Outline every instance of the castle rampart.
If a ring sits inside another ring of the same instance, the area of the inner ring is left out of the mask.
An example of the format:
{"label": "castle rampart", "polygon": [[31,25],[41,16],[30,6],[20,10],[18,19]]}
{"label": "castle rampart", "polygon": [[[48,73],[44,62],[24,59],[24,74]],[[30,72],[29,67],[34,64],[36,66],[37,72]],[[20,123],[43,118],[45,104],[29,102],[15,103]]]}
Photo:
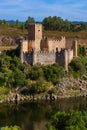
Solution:
{"label": "castle rampart", "polygon": [[47,38],[46,37],[42,38],[42,25],[40,24],[30,24],[28,28],[28,40],[24,40],[21,42],[20,51],[20,56],[22,63],[25,62],[29,63],[30,65],[34,65],[38,63],[46,65],[51,64],[57,63],[65,68],[65,70],[68,70],[68,65],[73,58],[77,56],[77,43],[76,39],[74,42],[72,42],[68,49],[69,42],[67,46],[67,42],[65,38],[66,37],[61,37],[60,39],[52,40],[51,38],[51,40]]}
{"label": "castle rampart", "polygon": [[61,37],[61,39],[59,40],[49,40],[48,43],[49,51],[53,50],[52,49],[56,51],[56,50],[61,51],[61,49],[64,49],[65,47],[66,42],[65,37]]}
{"label": "castle rampart", "polygon": [[45,51],[47,52],[43,51],[39,52],[41,51],[37,52],[34,52],[34,60],[33,65],[37,63],[43,64],[46,65],[50,64],[54,64],[56,59],[55,54],[55,52],[51,51],[53,52],[49,52]]}

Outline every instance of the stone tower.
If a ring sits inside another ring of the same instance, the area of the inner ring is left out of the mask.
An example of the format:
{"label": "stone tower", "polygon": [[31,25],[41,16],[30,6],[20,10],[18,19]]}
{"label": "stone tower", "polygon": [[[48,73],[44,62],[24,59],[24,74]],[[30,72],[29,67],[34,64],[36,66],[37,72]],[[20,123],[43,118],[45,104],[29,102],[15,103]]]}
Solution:
{"label": "stone tower", "polygon": [[77,40],[74,40],[73,45],[73,53],[74,57],[77,57],[78,53],[77,55],[78,52],[77,51]]}
{"label": "stone tower", "polygon": [[29,51],[33,49],[35,49],[37,51],[41,50],[40,49],[40,45],[42,38],[42,24],[38,24],[32,23],[28,25],[28,49]]}

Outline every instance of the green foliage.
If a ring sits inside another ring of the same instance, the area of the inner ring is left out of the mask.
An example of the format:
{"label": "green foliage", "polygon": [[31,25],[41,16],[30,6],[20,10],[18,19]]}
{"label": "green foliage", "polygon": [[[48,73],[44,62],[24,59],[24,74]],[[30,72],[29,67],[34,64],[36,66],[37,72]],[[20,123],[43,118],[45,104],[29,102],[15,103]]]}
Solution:
{"label": "green foliage", "polygon": [[9,23],[7,21],[3,19],[4,20],[0,20],[0,26],[4,28],[8,27],[9,25]]}
{"label": "green foliage", "polygon": [[9,93],[9,89],[3,86],[1,87],[0,88],[0,95],[4,94],[8,94]]}
{"label": "green foliage", "polygon": [[38,80],[41,76],[43,78],[44,76],[45,80],[50,81],[55,84],[59,81],[57,80],[62,77],[63,75],[64,77],[64,72],[62,66],[61,68],[58,64],[55,64],[46,66],[37,65],[33,66],[29,72],[29,78],[33,80]]}
{"label": "green foliage", "polygon": [[35,22],[34,18],[29,16],[25,23],[25,27],[28,28],[28,24],[31,23],[35,23]]}
{"label": "green foliage", "polygon": [[77,57],[79,58],[74,58],[69,65],[69,71],[72,73],[74,77],[80,77],[87,72],[87,58],[85,57]]}
{"label": "green foliage", "polygon": [[58,79],[63,77],[64,75],[64,71],[62,67],[61,68],[58,64],[55,64],[47,66],[44,70],[44,75],[47,81],[50,81],[55,84],[58,82]]}
{"label": "green foliage", "polygon": [[53,129],[54,130],[87,130],[87,126],[86,128],[87,122],[87,116],[86,119],[83,115],[82,117],[82,112],[78,111],[71,111],[68,113],[67,113],[63,111],[64,112],[57,112],[57,113],[53,115],[52,120],[52,122],[47,125],[50,127],[47,127],[47,130],[51,130],[52,127]]}
{"label": "green foliage", "polygon": [[78,45],[78,56],[85,56],[86,54],[86,50],[84,46]]}
{"label": "green foliage", "polygon": [[[39,64],[36,65],[31,67],[30,65],[26,64],[22,64],[19,58],[14,55],[13,57],[13,54],[11,58],[10,53],[8,54],[10,55],[6,55],[9,53],[6,54],[2,54],[0,57],[0,86],[4,86],[10,88],[17,87],[21,86],[19,87],[27,86],[30,93],[34,94],[37,93],[41,93],[49,90],[52,85],[52,83],[55,84],[57,83],[59,78],[60,78],[65,75],[64,74],[63,68],[56,64],[51,65],[47,66],[43,66]],[[30,80],[35,80],[32,82],[30,82]]]}
{"label": "green foliage", "polygon": [[53,85],[51,83],[46,81],[42,78],[38,78],[40,79],[36,82],[37,92],[39,93],[47,91],[50,87],[51,86]]}
{"label": "green foliage", "polygon": [[47,130],[56,130],[54,126],[52,126],[49,122],[46,126]]}
{"label": "green foliage", "polygon": [[85,23],[79,23],[75,24],[68,20],[64,20],[60,17],[54,16],[53,17],[49,16],[45,18],[44,18],[42,22],[45,30],[52,30],[65,31],[76,31],[87,30],[87,23],[83,22]]}
{"label": "green foliage", "polygon": [[27,84],[26,80],[26,76],[25,73],[24,73],[20,70],[17,68],[16,67],[14,75],[14,79],[15,79],[14,83],[16,86],[20,85],[18,86],[23,86]]}
{"label": "green foliage", "polygon": [[[58,37],[60,32],[62,36],[63,35],[65,36],[67,35],[63,32],[69,31],[68,36],[69,34],[72,38],[73,36],[71,36],[75,33],[74,32],[76,32],[74,36],[75,38],[76,36],[79,38],[80,36],[81,38],[81,36],[86,38],[87,22],[73,23],[70,21],[66,19],[67,20],[64,20],[60,17],[55,16],[51,17],[53,16],[47,16],[49,17],[45,17],[42,22],[43,26],[44,29],[46,30],[61,31],[57,33],[57,37]],[[0,20],[0,34],[4,35],[2,34],[4,34],[8,36],[15,37],[19,37],[20,35],[25,36],[27,32],[26,31],[27,27],[28,29],[28,24],[31,23],[35,23],[35,19],[34,18],[29,16],[25,22],[21,22],[17,19],[16,21],[10,22],[9,22],[5,20]],[[54,35],[55,37],[55,33],[52,32],[52,36]],[[80,33],[77,35],[77,30]],[[84,30],[86,31],[82,33],[83,30]],[[73,34],[70,33],[73,32],[74,33]],[[8,44],[10,43],[5,43]]]}
{"label": "green foliage", "polygon": [[21,128],[20,127],[15,125],[16,126],[12,126],[8,127],[10,126],[2,127],[1,130],[21,130]]}
{"label": "green foliage", "polygon": [[61,17],[53,16],[54,17],[49,16],[49,17],[44,18],[43,22],[42,22],[45,30],[56,30],[63,31],[67,31],[71,30],[72,24],[70,21],[66,20],[64,21]]}
{"label": "green foliage", "polygon": [[1,85],[9,87],[21,85],[23,86],[24,85],[27,83],[26,80],[26,74],[22,71],[24,71],[24,66],[21,62],[20,59],[15,56],[12,58],[9,56],[5,54],[4,54],[0,56],[0,86],[3,86]]}
{"label": "green foliage", "polygon": [[47,82],[47,81],[43,79],[45,78],[40,77],[42,78],[39,78],[36,82],[36,83],[31,84],[29,89],[29,93],[32,94],[32,95],[41,93],[46,92],[49,90],[52,85],[52,83],[51,82]]}
{"label": "green foliage", "polygon": [[32,67],[29,73],[29,78],[33,80],[37,80],[39,77],[43,77],[43,70],[41,66],[42,65],[36,65]]}

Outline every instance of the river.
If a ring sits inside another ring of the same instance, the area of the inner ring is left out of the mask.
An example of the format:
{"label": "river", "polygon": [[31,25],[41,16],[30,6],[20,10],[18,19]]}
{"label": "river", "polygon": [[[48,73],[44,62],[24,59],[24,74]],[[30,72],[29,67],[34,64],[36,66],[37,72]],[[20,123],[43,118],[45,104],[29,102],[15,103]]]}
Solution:
{"label": "river", "polygon": [[5,126],[9,126],[13,125],[11,126],[17,125],[21,127],[22,129],[23,130],[46,130],[46,125],[47,123],[50,119],[50,114],[55,112],[58,111],[64,111],[62,110],[68,111],[74,109],[74,110],[78,110],[82,111],[87,110],[87,98],[85,97],[80,97],[76,98],[73,98],[59,99],[56,101],[52,102],[48,101],[49,102],[44,101],[32,102],[27,102],[23,103],[23,102],[19,104],[15,104],[11,103],[7,104],[7,103],[0,104],[0,128]]}

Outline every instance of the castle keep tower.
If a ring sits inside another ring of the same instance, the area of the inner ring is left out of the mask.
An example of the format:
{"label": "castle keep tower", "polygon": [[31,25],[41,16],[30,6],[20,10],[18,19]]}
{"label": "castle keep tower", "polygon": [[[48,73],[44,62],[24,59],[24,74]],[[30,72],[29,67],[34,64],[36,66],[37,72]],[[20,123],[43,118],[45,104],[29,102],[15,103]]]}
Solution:
{"label": "castle keep tower", "polygon": [[76,39],[73,43],[73,47],[74,57],[77,57],[78,53],[77,55],[77,41]]}
{"label": "castle keep tower", "polygon": [[40,49],[40,45],[42,38],[42,24],[38,24],[32,23],[28,25],[28,49],[29,51],[33,49],[37,51],[41,50]]}
{"label": "castle keep tower", "polygon": [[68,70],[68,65],[71,61],[74,58],[72,57],[77,57],[77,43],[76,39],[75,41],[71,43],[70,48],[68,46],[65,37],[61,37],[60,39],[53,39],[45,38],[47,37],[42,38],[42,25],[40,24],[32,23],[28,25],[28,38],[26,41],[23,37],[20,41],[20,55],[21,61],[22,63],[26,62],[24,63],[29,63],[30,65],[34,65],[38,63],[46,65],[57,63],[61,66],[62,66],[66,69],[64,70]]}

